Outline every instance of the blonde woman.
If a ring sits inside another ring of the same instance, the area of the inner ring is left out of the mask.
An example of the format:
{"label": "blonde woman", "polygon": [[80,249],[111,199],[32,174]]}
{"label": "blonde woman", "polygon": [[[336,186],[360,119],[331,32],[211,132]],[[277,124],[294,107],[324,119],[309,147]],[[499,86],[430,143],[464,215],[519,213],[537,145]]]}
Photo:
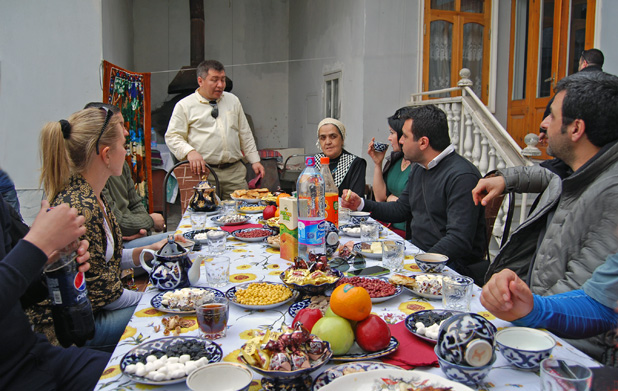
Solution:
{"label": "blonde woman", "polygon": [[[125,139],[128,134],[123,125],[122,115],[116,107],[108,105],[100,108],[85,109],[71,115],[68,119],[47,123],[41,132],[40,141],[42,161],[41,182],[51,206],[67,203],[85,217],[86,234],[83,238],[90,242],[90,269],[86,274],[88,294],[94,311],[96,328],[95,337],[86,345],[103,350],[113,350],[132,315],[142,293],[124,289],[120,278],[121,270],[139,266],[139,255],[143,248],[160,249],[165,240],[146,247],[124,250],[120,228],[102,192],[109,177],[121,175],[125,157]],[[31,319],[36,327],[51,324],[50,309],[48,302],[36,307]]]}

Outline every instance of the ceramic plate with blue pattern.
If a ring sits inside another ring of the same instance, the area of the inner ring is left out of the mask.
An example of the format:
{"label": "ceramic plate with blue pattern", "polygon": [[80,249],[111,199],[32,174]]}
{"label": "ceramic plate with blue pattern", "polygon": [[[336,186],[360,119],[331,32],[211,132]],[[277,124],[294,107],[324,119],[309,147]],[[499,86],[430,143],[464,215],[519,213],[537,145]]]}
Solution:
{"label": "ceramic plate with blue pattern", "polygon": [[194,361],[203,357],[207,359],[209,364],[221,361],[223,354],[221,347],[216,343],[199,337],[181,336],[175,337],[168,337],[145,342],[132,349],[124,355],[120,363],[120,368],[124,375],[137,383],[156,385],[165,385],[185,382],[187,377],[185,376],[169,380],[157,381],[125,372],[127,365],[139,362],[145,363],[147,356],[153,354],[160,357],[170,349],[182,351],[184,349],[188,351],[190,350],[189,346],[193,346],[196,351],[191,354]]}
{"label": "ceramic plate with blue pattern", "polygon": [[311,299],[310,298],[306,298],[306,299],[301,300],[294,303],[288,308],[288,313],[293,319],[296,315],[301,309],[308,308],[311,303]]}
{"label": "ceramic plate with blue pattern", "polygon": [[245,289],[252,283],[245,283],[231,288],[226,291],[225,295],[230,302],[242,308],[253,310],[265,310],[275,308],[295,300],[299,294],[298,292],[290,289],[285,284],[279,283],[270,282],[262,281],[261,283],[271,284],[272,285],[280,285],[285,287],[291,291],[292,295],[287,299],[283,301],[277,303],[265,305],[251,305],[243,304],[238,302],[236,296],[236,291],[241,289]]}
{"label": "ceramic plate with blue pattern", "polygon": [[328,384],[334,380],[340,377],[348,374],[371,371],[381,369],[393,369],[398,370],[402,368],[393,365],[384,363],[376,361],[377,362],[353,362],[340,364],[330,368],[321,373],[314,381],[312,390],[315,391]]}
{"label": "ceramic plate with blue pattern", "polygon": [[358,346],[356,342],[355,342],[347,353],[342,355],[334,355],[330,360],[337,361],[363,361],[377,358],[382,357],[391,353],[398,349],[399,343],[395,337],[391,336],[389,344],[387,347],[379,351],[370,353],[365,351]]}
{"label": "ceramic plate with blue pattern", "polygon": [[418,311],[407,316],[405,320],[405,325],[408,330],[417,337],[434,344],[438,341],[437,340],[426,336],[417,332],[416,323],[421,322],[427,327],[432,325],[427,325],[428,321],[426,320],[434,320],[437,324],[455,314],[462,313],[460,311],[437,309],[432,310],[424,310]]}
{"label": "ceramic plate with blue pattern", "polygon": [[[196,312],[195,309],[188,310],[184,310],[173,308],[169,308],[162,304],[163,296],[166,293],[171,291],[167,291],[165,292],[161,292],[155,295],[151,300],[151,304],[153,308],[159,311],[168,313],[179,314],[193,314]],[[224,293],[216,289],[208,287],[191,287],[189,288],[180,288],[183,289],[199,289],[207,291],[213,293],[215,297],[223,297]],[[173,290],[172,292],[177,290]]]}

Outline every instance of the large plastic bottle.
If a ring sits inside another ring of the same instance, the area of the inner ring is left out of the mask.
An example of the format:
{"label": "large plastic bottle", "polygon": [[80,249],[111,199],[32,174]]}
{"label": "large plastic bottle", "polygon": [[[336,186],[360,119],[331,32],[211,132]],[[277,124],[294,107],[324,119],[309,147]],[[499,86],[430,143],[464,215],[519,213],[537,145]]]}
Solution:
{"label": "large plastic bottle", "polygon": [[57,261],[45,268],[45,274],[50,298],[52,302],[52,314],[56,335],[61,345],[67,347],[73,344],[83,346],[86,341],[94,337],[95,325],[91,304],[88,298],[84,273],[77,271],[76,251],[63,253]]}
{"label": "large plastic bottle", "polygon": [[325,254],[325,193],[324,180],[321,174],[315,167],[315,157],[307,157],[305,161],[306,167],[301,173],[297,181],[298,215],[298,256],[305,260],[309,260],[309,253]]}
{"label": "large plastic bottle", "polygon": [[338,229],[338,189],[334,182],[329,166],[330,159],[327,157],[322,157],[320,160],[321,167],[320,172],[324,180],[325,188],[325,219],[333,223]]}

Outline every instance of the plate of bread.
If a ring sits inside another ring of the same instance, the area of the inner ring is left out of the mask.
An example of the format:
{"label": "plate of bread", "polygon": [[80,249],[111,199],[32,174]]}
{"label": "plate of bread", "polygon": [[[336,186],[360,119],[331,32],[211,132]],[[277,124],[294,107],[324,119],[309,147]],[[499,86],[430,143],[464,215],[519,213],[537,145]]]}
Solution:
{"label": "plate of bread", "polygon": [[272,193],[266,188],[261,188],[259,189],[242,189],[236,190],[231,194],[231,198],[235,200],[250,203],[256,203],[260,202],[263,198],[272,196]]}

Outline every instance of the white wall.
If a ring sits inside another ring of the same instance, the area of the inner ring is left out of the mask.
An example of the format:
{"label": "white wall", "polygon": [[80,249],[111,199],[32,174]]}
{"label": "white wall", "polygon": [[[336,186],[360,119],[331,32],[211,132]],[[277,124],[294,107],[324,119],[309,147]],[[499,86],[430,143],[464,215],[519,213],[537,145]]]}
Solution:
{"label": "white wall", "polygon": [[[0,165],[13,179],[18,189],[37,189],[40,163],[38,152],[38,135],[44,123],[65,118],[82,107],[86,101],[102,99],[99,78],[99,68],[102,55],[101,9],[99,0],[78,1],[72,0],[41,1],[31,0],[0,0]],[[24,199],[25,208],[32,203]],[[35,198],[40,199],[40,193],[36,192]],[[39,206],[36,199],[34,205]]]}
{"label": "white wall", "polygon": [[124,0],[106,0],[102,2],[102,43],[103,59],[113,64],[128,70],[134,70],[134,60],[133,62],[134,50],[133,21],[133,2]]}
{"label": "white wall", "polygon": [[[205,2],[205,59],[217,59],[225,65],[227,75],[234,81],[232,93],[238,96],[246,113],[252,117],[258,149],[287,147],[288,117],[288,96],[287,92],[288,78],[288,0],[262,0],[258,1],[244,0],[210,0]],[[181,67],[190,65],[190,27],[189,4],[188,0],[135,0],[134,6],[135,42],[135,68],[141,72],[152,72],[152,107],[156,108],[171,97],[167,95],[167,87]]]}
{"label": "white wall", "polygon": [[618,75],[618,50],[616,50],[616,37],[618,37],[618,25],[616,22],[616,17],[618,14],[618,3],[614,0],[597,0],[597,21],[595,31],[595,46],[603,52],[605,59],[603,69],[606,72],[614,75]]}

